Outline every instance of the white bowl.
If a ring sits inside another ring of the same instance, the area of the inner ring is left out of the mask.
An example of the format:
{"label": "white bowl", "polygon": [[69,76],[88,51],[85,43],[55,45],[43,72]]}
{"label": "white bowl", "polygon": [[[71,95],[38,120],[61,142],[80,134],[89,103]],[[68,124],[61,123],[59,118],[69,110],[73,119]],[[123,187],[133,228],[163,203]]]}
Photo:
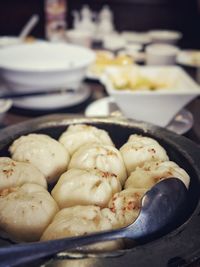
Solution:
{"label": "white bowl", "polygon": [[151,42],[151,39],[148,33],[149,32],[142,32],[128,31],[124,31],[123,33],[122,31],[121,37],[125,39],[127,43],[134,43],[138,44],[145,45]]}
{"label": "white bowl", "polygon": [[149,32],[149,36],[150,36],[152,42],[155,43],[162,43],[175,44],[179,41],[178,40],[182,38],[182,33],[178,32],[179,31],[165,30],[153,30]]}
{"label": "white bowl", "polygon": [[165,75],[162,77],[166,77],[166,81],[170,83],[171,87],[164,89],[157,90],[153,91],[147,90],[121,90],[114,88],[113,83],[110,78],[110,74],[118,76],[120,75],[120,68],[107,68],[101,80],[105,87],[108,94],[114,98],[118,106],[126,117],[134,119],[148,122],[164,127],[168,125],[173,118],[183,107],[200,94],[200,87],[179,67],[174,66],[168,67],[155,67],[141,66],[140,70],[143,75],[147,77],[156,78],[160,75]]}
{"label": "white bowl", "polygon": [[38,43],[24,44],[16,46],[11,46],[0,50],[0,74],[8,87],[14,91],[23,91],[30,90],[35,91],[43,89],[44,90],[50,90],[60,88],[70,88],[77,89],[84,78],[88,67],[95,59],[95,54],[92,50],[85,48],[73,45],[57,43],[42,42],[36,42]]}
{"label": "white bowl", "polygon": [[92,42],[93,38],[93,34],[92,33],[88,31],[84,31],[73,29],[66,31],[66,33],[67,39],[69,43],[80,45],[85,47],[89,47],[90,49]]}
{"label": "white bowl", "polygon": [[176,58],[179,51],[178,47],[172,45],[166,44],[159,44],[155,43],[157,44],[152,44],[147,46],[145,52],[146,50],[146,64],[149,65],[174,65],[176,62]]}

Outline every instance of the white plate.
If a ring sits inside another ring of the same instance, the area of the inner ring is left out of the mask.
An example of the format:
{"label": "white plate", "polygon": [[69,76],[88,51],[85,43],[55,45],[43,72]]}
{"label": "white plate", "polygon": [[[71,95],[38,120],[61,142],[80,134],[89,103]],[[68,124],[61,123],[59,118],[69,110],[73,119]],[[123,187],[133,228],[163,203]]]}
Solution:
{"label": "white plate", "polygon": [[65,108],[74,106],[81,103],[88,98],[90,94],[90,90],[89,87],[83,85],[79,90],[75,90],[74,92],[68,92],[56,94],[41,96],[25,98],[21,98],[20,100],[14,100],[14,106],[19,108],[35,110],[38,109],[42,110],[49,109]]}
{"label": "white plate", "polygon": [[[89,117],[92,116],[106,116],[110,115],[117,116],[122,116],[122,114],[114,101],[115,100],[111,97],[106,97],[92,103],[86,108],[85,115]],[[190,130],[192,128],[193,124],[193,116],[188,110],[184,109],[182,109],[175,117],[168,126],[166,126],[167,129],[172,131],[178,134],[183,134]]]}
{"label": "white plate", "polygon": [[181,64],[182,65],[193,67],[199,67],[200,69],[200,50],[184,50],[180,52],[177,57],[177,63]]}

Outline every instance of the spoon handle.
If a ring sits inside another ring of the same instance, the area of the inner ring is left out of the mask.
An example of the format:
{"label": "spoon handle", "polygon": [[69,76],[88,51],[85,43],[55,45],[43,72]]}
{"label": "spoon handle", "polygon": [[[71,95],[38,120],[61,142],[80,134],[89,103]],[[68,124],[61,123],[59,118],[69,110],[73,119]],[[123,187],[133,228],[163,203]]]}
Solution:
{"label": "spoon handle", "polygon": [[14,267],[23,265],[39,259],[51,256],[57,253],[62,251],[71,249],[94,243],[105,241],[109,241],[111,240],[125,237],[125,232],[122,227],[122,229],[118,230],[106,231],[95,234],[91,234],[86,236],[67,238],[42,242],[38,242],[30,243],[15,245],[4,247],[0,249],[0,267]]}

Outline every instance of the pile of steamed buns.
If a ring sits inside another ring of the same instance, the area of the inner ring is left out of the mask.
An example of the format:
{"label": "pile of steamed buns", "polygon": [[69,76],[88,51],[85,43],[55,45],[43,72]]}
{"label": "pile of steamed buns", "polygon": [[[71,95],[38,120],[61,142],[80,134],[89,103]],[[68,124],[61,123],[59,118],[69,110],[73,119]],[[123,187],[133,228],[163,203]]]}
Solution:
{"label": "pile of steamed buns", "polygon": [[[66,237],[84,235],[93,232],[118,228],[126,226],[135,220],[139,213],[141,205],[141,199],[145,192],[162,179],[170,177],[176,177],[181,179],[188,188],[190,179],[188,174],[174,162],[170,161],[164,148],[155,140],[151,138],[134,134],[129,136],[128,140],[121,148],[117,149],[106,131],[89,125],[79,124],[70,126],[62,134],[58,141],[45,134],[29,134],[16,139],[9,148],[11,157],[0,157],[0,233],[18,242],[25,242],[56,239]],[[48,185],[54,185],[50,193],[47,189]]]}

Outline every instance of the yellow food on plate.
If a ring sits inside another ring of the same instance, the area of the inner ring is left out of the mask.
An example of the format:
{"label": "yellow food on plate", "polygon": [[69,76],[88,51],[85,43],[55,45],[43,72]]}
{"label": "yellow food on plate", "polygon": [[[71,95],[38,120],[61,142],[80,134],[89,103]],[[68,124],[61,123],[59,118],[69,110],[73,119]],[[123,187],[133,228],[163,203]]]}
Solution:
{"label": "yellow food on plate", "polygon": [[95,75],[101,75],[104,71],[106,67],[115,66],[131,66],[133,63],[133,58],[128,55],[116,55],[116,56],[112,53],[108,51],[97,51],[96,54],[96,60],[94,64],[92,64],[88,71]]}

